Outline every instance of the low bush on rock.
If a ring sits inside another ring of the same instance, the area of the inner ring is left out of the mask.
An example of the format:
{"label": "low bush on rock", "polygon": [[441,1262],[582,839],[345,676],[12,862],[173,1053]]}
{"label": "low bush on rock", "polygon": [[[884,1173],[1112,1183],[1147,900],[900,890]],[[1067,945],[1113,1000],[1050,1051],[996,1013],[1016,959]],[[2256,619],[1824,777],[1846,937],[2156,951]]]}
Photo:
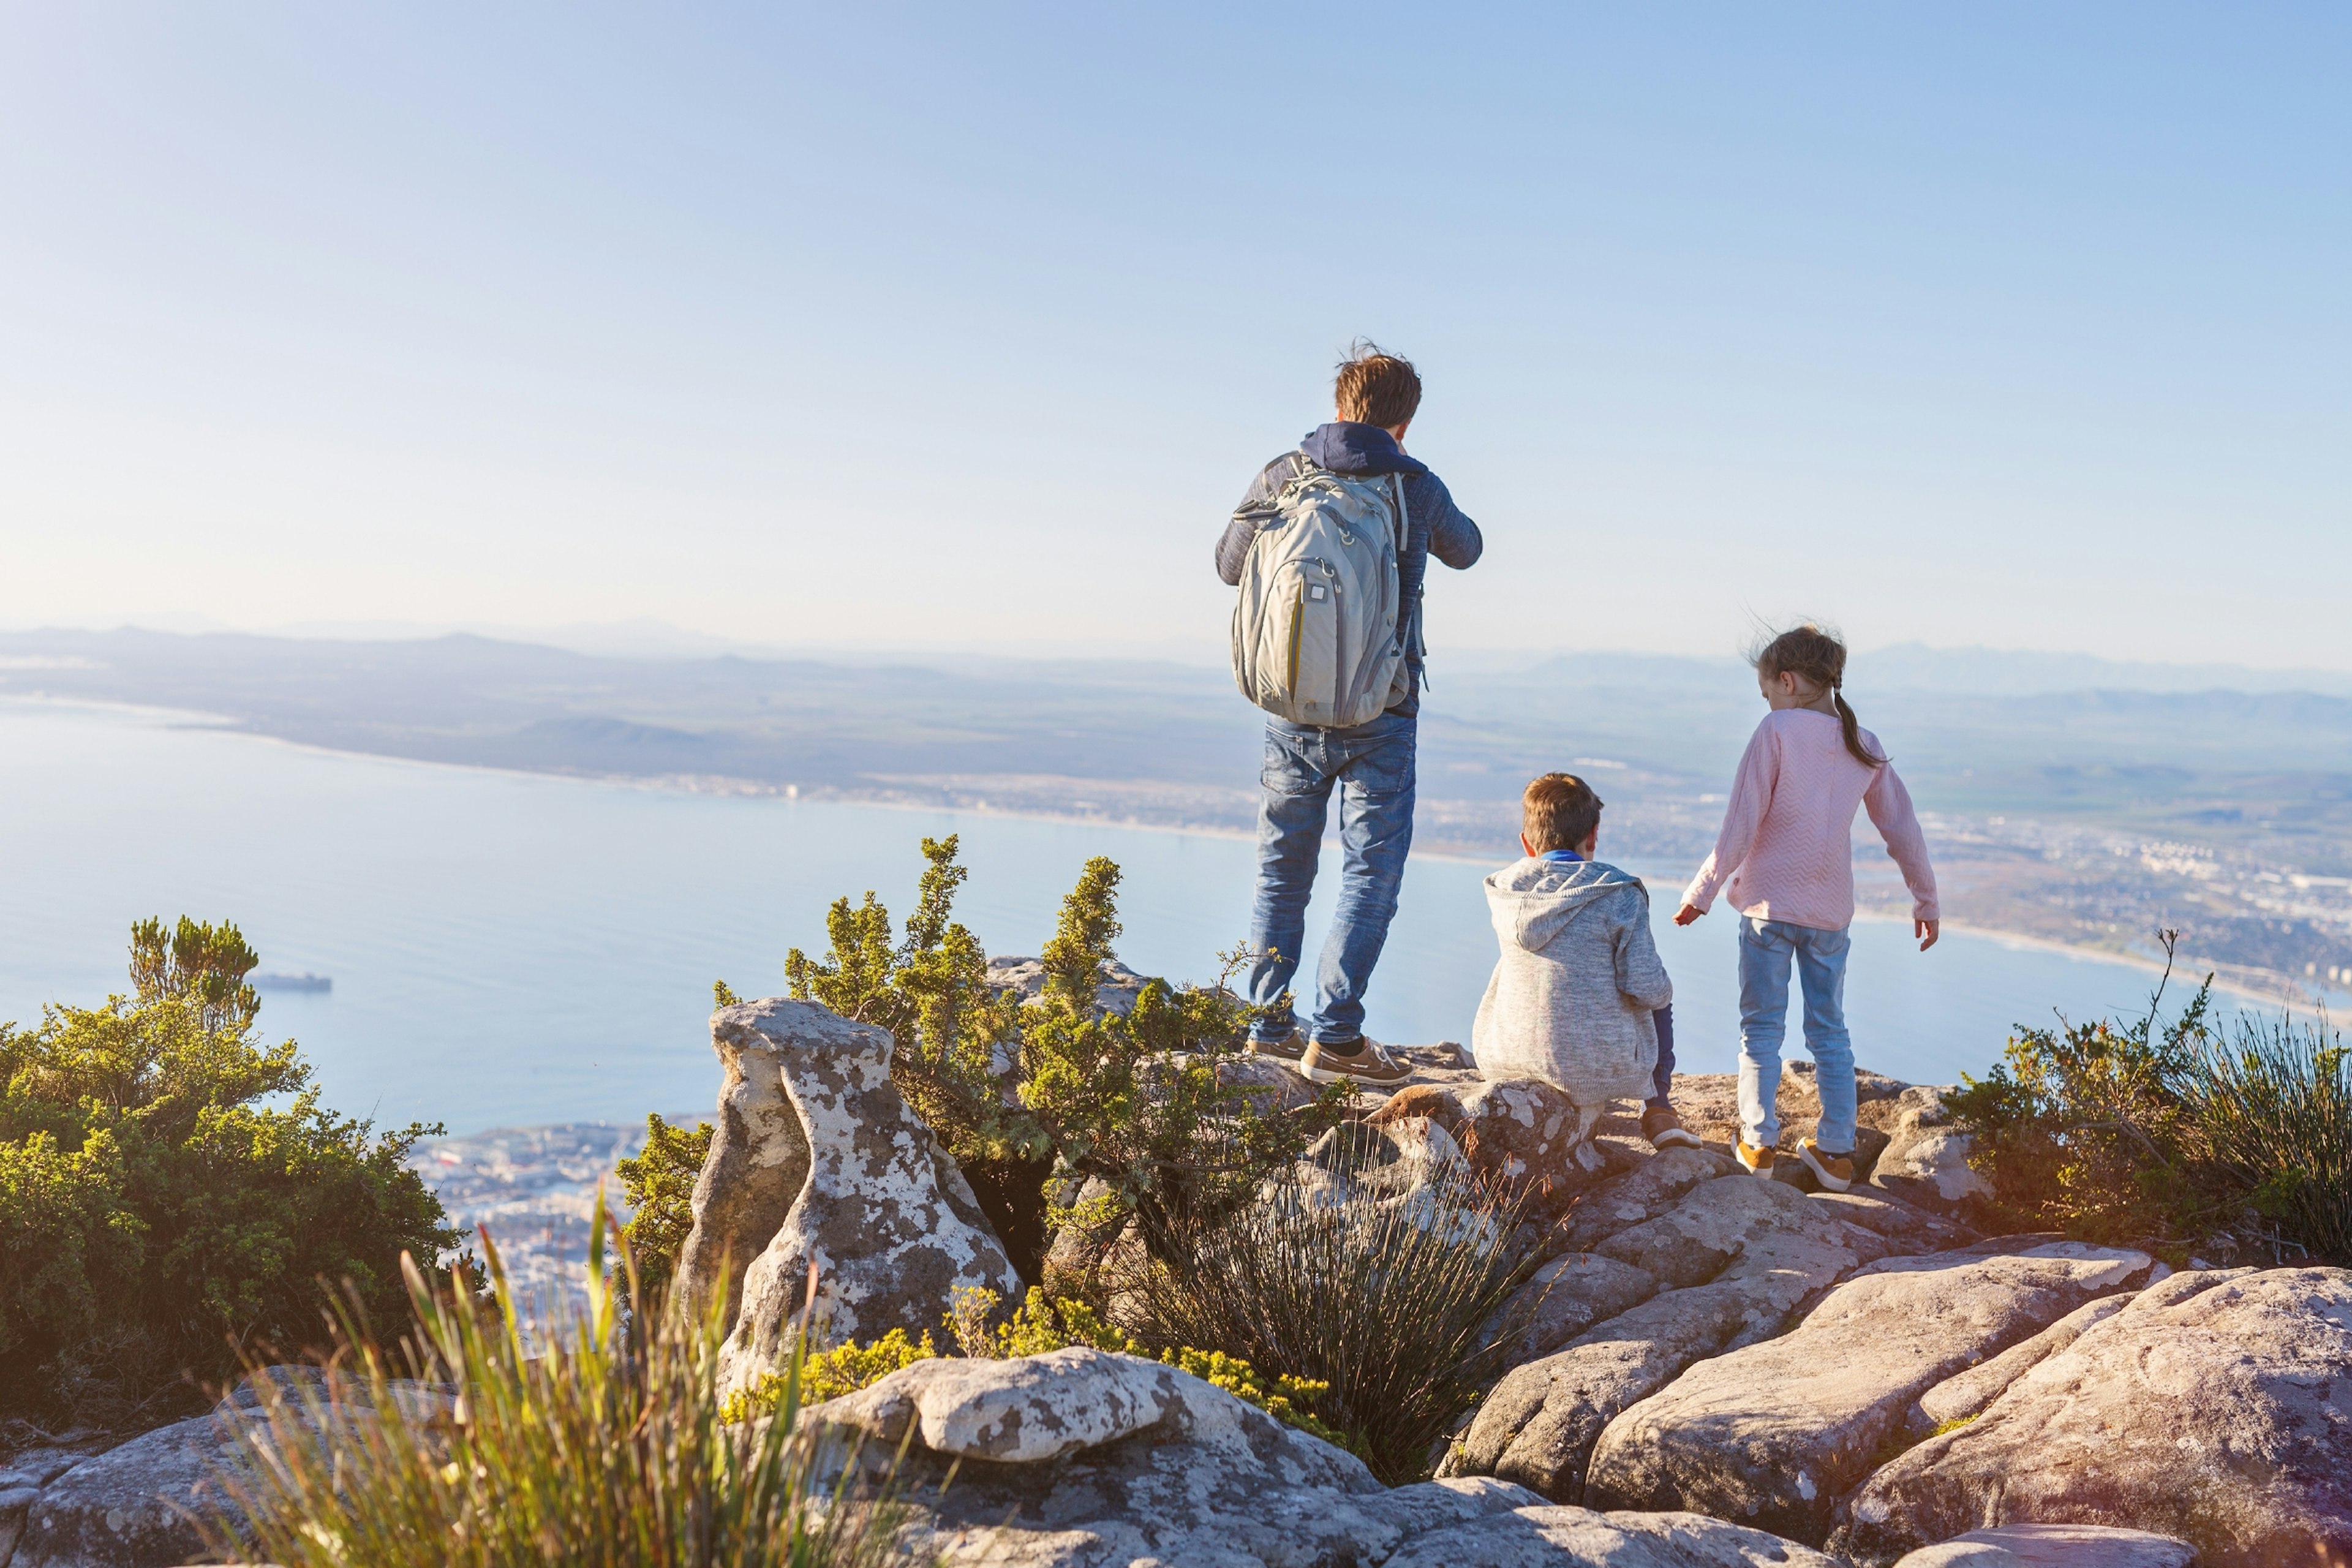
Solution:
{"label": "low bush on rock", "polygon": [[1296,1167],[1269,1183],[1257,1200],[1227,1215],[1176,1227],[1162,1252],[1115,1279],[1121,1320],[1148,1349],[1213,1344],[1276,1377],[1315,1386],[1314,1411],[1339,1428],[1382,1481],[1401,1485],[1429,1475],[1454,1426],[1508,1363],[1513,1334],[1488,1334],[1488,1327],[1532,1270],[1515,1245],[1519,1209],[1459,1166],[1377,1166],[1360,1153],[1341,1153],[1328,1172]]}
{"label": "low bush on rock", "polygon": [[235,927],[183,920],[173,930],[150,920],[132,928],[131,992],[94,1007],[48,1006],[37,1027],[0,1026],[0,1413],[37,1419],[125,1423],[194,1386],[182,1374],[216,1382],[237,1366],[238,1348],[296,1347],[317,1339],[327,1298],[320,1280],[345,1280],[367,1311],[402,1310],[398,1260],[404,1250],[432,1259],[457,1242],[438,1201],[404,1163],[415,1141],[441,1129],[415,1124],[391,1133],[328,1111],[293,1041],[267,1047],[255,1035],[259,997],[245,979],[258,959]]}
{"label": "low bush on rock", "polygon": [[[1000,1301],[992,1290],[960,1290],[945,1324],[961,1354],[981,1359],[1007,1360],[1077,1346],[1149,1357],[1139,1341],[1107,1322],[1082,1300],[1049,1300],[1043,1290],[1033,1287],[1012,1317],[999,1321]],[[1221,1352],[1174,1346],[1156,1358],[1225,1391],[1292,1426],[1341,1447],[1354,1447],[1349,1436],[1317,1418],[1311,1406],[1329,1391],[1327,1384],[1278,1375],[1270,1382],[1246,1361]],[[918,1342],[895,1329],[869,1346],[850,1342],[805,1358],[797,1389],[803,1398],[813,1403],[855,1392],[903,1367],[939,1357],[929,1332]],[[777,1410],[793,1389],[789,1375],[769,1374],[755,1387],[734,1397],[727,1407],[730,1419],[744,1420]]]}
{"label": "low bush on rock", "polygon": [[[889,1029],[898,1042],[891,1073],[908,1103],[956,1156],[1025,1276],[1036,1279],[1045,1232],[1071,1216],[1048,1210],[1042,1195],[1048,1177],[1100,1180],[1086,1229],[1114,1237],[1127,1217],[1139,1219],[1149,1246],[1182,1214],[1219,1212],[1240,1201],[1339,1118],[1345,1092],[1336,1085],[1313,1106],[1287,1114],[1265,1105],[1264,1090],[1228,1081],[1221,1065],[1239,1058],[1254,1011],[1223,986],[1176,988],[1153,980],[1126,1015],[1097,1007],[1098,979],[1120,931],[1115,905],[1120,868],[1099,856],[1087,861],[1043,952],[1044,990],[1034,1002],[989,989],[984,947],[952,914],[953,897],[966,877],[952,837],[922,840],[927,867],[902,940],[893,945],[889,913],[870,890],[858,905],[841,898],[826,916],[830,950],[821,961],[793,949],[785,965],[793,996]],[[1034,1226],[1030,1246],[1008,1232]]]}
{"label": "low bush on rock", "polygon": [[[2177,1016],[2164,1020],[2160,983],[2146,1015],[2126,1026],[2108,1021],[2018,1030],[2000,1065],[1946,1100],[1957,1121],[1978,1137],[1972,1162],[1993,1184],[1992,1219],[2021,1230],[2055,1229],[2084,1240],[2154,1246],[2181,1262],[2192,1247],[2274,1260],[2289,1253],[2333,1263],[2352,1263],[2352,1065],[2339,1038],[2315,1026],[2241,1014],[2225,1028],[2210,1019],[2210,976]],[[2175,933],[2160,933],[2169,955]]]}
{"label": "low bush on rock", "polygon": [[[903,1512],[888,1497],[850,1491],[839,1458],[798,1426],[799,1381],[788,1374],[765,1425],[747,1428],[724,1415],[716,1374],[725,1326],[713,1314],[667,1308],[632,1333],[603,1255],[607,1219],[600,1198],[590,1248],[587,1309],[541,1353],[528,1353],[512,1291],[486,1240],[497,1310],[436,1289],[411,1264],[406,1281],[416,1329],[395,1351],[383,1348],[346,1308],[324,1397],[305,1384],[268,1381],[265,1423],[241,1430],[236,1529],[215,1524],[209,1534],[222,1560],[264,1560],[290,1568],[488,1568],[555,1562],[614,1568],[844,1568],[906,1560],[892,1541]],[[625,1281],[635,1268],[624,1238],[617,1278]]]}
{"label": "low bush on rock", "polygon": [[715,1133],[711,1123],[702,1121],[691,1130],[673,1126],[656,1113],[647,1116],[647,1142],[636,1156],[621,1160],[615,1169],[634,1214],[624,1229],[640,1270],[631,1284],[646,1291],[649,1302],[667,1290],[681,1249],[693,1225],[691,1196]]}

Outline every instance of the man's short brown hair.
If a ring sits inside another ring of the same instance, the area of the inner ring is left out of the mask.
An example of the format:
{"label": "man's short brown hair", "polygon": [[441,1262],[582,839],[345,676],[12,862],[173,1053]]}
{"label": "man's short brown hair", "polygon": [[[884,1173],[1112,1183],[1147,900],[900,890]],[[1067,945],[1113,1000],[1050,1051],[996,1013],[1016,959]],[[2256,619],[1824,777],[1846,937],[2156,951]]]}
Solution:
{"label": "man's short brown hair", "polygon": [[1391,429],[1412,419],[1423,394],[1418,373],[1408,360],[1383,353],[1370,342],[1359,342],[1339,367],[1335,384],[1335,407],[1340,421],[1366,423]]}
{"label": "man's short brown hair", "polygon": [[1523,831],[1534,853],[1579,848],[1595,833],[1603,804],[1585,781],[1566,773],[1550,773],[1535,779],[1526,788],[1523,797]]}

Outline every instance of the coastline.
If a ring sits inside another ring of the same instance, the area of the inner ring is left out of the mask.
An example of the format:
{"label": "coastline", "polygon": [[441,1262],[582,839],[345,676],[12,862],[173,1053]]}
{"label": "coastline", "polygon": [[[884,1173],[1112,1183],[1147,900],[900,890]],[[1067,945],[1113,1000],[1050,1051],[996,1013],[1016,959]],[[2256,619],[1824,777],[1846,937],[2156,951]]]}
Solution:
{"label": "coastline", "polygon": [[[10,707],[83,712],[161,728],[177,728],[223,734],[318,755],[432,770],[456,770],[504,777],[692,796],[773,800],[793,806],[806,805],[987,817],[1248,842],[1255,837],[1250,830],[1212,823],[1167,823],[1098,813],[1004,807],[990,804],[929,802],[822,785],[810,788],[722,775],[643,775],[514,767],[501,764],[419,758],[396,752],[326,745],[256,730],[241,719],[211,711],[33,692],[0,691],[0,712]],[[2021,931],[1947,920],[1945,931],[1987,939],[2014,950],[2041,952],[2083,963],[2118,965],[2158,976],[2166,970],[2162,961],[2138,953],[2077,945]],[[2283,976],[2268,990],[2247,979],[2216,974],[2213,990],[2242,1000],[2328,1017],[2331,992]],[[1502,861],[1454,843],[1412,849],[1410,858],[1443,863],[1493,866]],[[1909,917],[1863,908],[1855,920],[1906,924]],[[1129,785],[1150,781],[1071,781]],[[2176,966],[2176,982],[2189,978]]]}

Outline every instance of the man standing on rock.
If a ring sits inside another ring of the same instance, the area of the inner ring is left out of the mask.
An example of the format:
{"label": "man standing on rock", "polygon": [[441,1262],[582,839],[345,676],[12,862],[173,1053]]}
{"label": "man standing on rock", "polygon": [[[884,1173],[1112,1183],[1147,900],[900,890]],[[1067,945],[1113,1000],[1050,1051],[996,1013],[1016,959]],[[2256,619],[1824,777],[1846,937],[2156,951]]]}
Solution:
{"label": "man standing on rock", "polygon": [[[1241,591],[1233,627],[1234,669],[1242,692],[1269,712],[1262,769],[1258,873],[1249,942],[1256,955],[1248,981],[1251,1001],[1268,1009],[1252,1033],[1255,1051],[1292,1060],[1310,1079],[1393,1086],[1409,1072],[1362,1034],[1363,999],[1391,921],[1412,836],[1418,702],[1422,667],[1421,595],[1430,555],[1460,571],[1479,560],[1483,538],[1438,478],[1402,447],[1423,392],[1412,363],[1361,342],[1337,372],[1336,417],[1263,468],[1246,491],[1215,552],[1220,578]],[[1343,882],[1319,964],[1314,1013],[1297,1020],[1285,999],[1297,969],[1330,797],[1339,790]]]}

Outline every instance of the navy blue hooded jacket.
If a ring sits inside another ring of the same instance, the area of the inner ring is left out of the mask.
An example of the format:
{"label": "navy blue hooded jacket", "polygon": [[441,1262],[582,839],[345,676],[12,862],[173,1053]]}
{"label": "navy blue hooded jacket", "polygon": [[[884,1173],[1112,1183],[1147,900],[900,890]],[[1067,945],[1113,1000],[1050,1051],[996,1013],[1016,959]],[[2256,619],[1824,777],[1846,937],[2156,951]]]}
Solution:
{"label": "navy blue hooded jacket", "polygon": [[[1302,440],[1298,448],[1269,462],[1253,480],[1236,511],[1245,511],[1267,502],[1296,472],[1297,452],[1326,469],[1343,474],[1402,474],[1408,531],[1399,561],[1401,607],[1412,622],[1406,649],[1412,689],[1389,712],[1417,713],[1423,653],[1419,635],[1419,605],[1430,554],[1457,571],[1473,566],[1483,552],[1483,539],[1475,523],[1457,508],[1443,481],[1424,464],[1406,454],[1384,427],[1364,423],[1339,422],[1322,425]],[[1218,575],[1228,586],[1237,586],[1257,525],[1238,516],[1227,528],[1215,549]]]}

